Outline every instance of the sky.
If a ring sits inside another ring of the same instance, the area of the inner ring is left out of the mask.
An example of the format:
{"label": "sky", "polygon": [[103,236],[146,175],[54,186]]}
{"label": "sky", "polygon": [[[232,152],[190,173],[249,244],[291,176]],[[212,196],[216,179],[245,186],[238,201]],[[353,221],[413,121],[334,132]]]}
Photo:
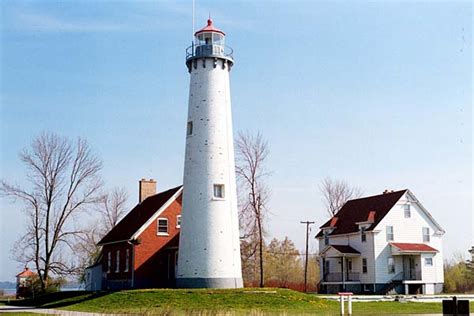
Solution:
{"label": "sky", "polygon": [[[270,152],[267,168],[272,172],[267,182],[272,192],[267,223],[268,239],[290,237],[299,249],[304,249],[305,227],[300,221],[315,221],[310,237],[327,219],[319,187],[325,177],[341,179],[362,189],[366,195],[380,194],[386,189],[410,189],[446,231],[443,247],[446,259],[458,253],[465,255],[474,242],[472,166],[472,103],[473,97],[472,2],[446,1],[202,1],[196,0],[195,29],[203,27],[210,13],[216,26],[227,33],[226,43],[234,49],[235,64],[231,73],[231,83],[234,132],[261,133],[268,141]],[[185,64],[185,49],[192,43],[192,1],[1,1],[0,96],[0,178],[21,185],[26,181],[25,170],[17,154],[44,130],[72,138],[84,137],[104,163],[102,174],[107,188],[123,187],[129,192],[129,207],[138,202],[138,179],[155,178],[160,191],[182,183],[189,76]],[[26,225],[19,205],[0,197],[0,280],[12,280],[21,266],[11,258],[10,250]],[[317,252],[316,242],[311,238],[310,252]]]}

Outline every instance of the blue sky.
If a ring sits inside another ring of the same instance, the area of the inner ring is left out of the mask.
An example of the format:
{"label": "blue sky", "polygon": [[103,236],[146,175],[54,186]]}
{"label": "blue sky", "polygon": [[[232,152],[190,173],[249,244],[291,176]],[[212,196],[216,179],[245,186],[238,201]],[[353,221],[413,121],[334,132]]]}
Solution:
{"label": "blue sky", "polygon": [[[196,1],[196,28],[204,26],[210,11],[216,25],[227,33],[227,44],[234,48],[236,63],[231,72],[234,131],[261,132],[269,141],[272,197],[268,224],[269,238],[289,236],[303,250],[305,229],[300,220],[314,220],[320,225],[327,219],[317,186],[327,176],[342,179],[362,188],[367,195],[380,193],[385,189],[410,189],[447,231],[444,248],[447,256],[466,251],[473,244],[472,169],[472,2],[319,1]],[[192,40],[192,1],[65,1],[61,2],[3,1],[1,5],[1,67],[0,172],[2,178],[21,184],[26,180],[17,153],[42,131],[53,131],[73,138],[79,136],[86,138],[104,163],[103,174],[107,187],[121,186],[129,190],[131,206],[137,201],[138,178],[156,178],[161,191],[182,182],[182,176],[189,75],[184,64],[185,50]],[[18,266],[10,257],[9,250],[24,226],[20,207],[1,199],[0,280],[12,280]]]}

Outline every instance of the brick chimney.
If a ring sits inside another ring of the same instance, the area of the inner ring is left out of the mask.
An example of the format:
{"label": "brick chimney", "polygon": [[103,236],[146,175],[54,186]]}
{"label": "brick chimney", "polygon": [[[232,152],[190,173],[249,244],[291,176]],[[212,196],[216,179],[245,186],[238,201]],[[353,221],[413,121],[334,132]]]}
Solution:
{"label": "brick chimney", "polygon": [[156,181],[153,179],[146,179],[142,178],[139,182],[139,203],[140,203],[148,197],[153,195],[156,194]]}

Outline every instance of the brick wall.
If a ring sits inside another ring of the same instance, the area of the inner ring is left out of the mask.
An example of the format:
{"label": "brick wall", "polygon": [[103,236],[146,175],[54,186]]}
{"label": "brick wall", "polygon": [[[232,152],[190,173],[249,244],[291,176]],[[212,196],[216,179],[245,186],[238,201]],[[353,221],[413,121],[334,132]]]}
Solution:
{"label": "brick wall", "polygon": [[[114,289],[125,288],[130,287],[132,276],[132,266],[135,270],[134,273],[135,287],[145,287],[172,286],[174,281],[174,268],[176,264],[175,260],[178,247],[179,229],[177,226],[177,217],[181,212],[181,195],[158,217],[168,219],[168,235],[158,235],[158,229],[157,220],[153,221],[138,237],[138,242],[134,247],[126,242],[103,245],[103,251],[102,266],[107,279],[107,288]],[[126,255],[126,249],[130,250],[130,263],[128,272],[124,272]],[[120,255],[119,271],[116,273],[116,251],[120,250]],[[106,273],[108,265],[108,253],[111,252],[111,264],[110,271]]]}

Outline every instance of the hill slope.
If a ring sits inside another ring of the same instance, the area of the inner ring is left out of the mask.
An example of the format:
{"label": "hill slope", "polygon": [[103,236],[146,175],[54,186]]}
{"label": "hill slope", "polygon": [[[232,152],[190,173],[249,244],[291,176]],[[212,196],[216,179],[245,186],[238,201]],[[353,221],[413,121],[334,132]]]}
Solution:
{"label": "hill slope", "polygon": [[[43,308],[58,308],[77,311],[158,315],[204,314],[209,315],[220,314],[231,311],[230,315],[269,314],[320,314],[331,315],[338,314],[339,308],[338,302],[325,300],[313,294],[306,294],[284,289],[269,289],[212,290],[208,289],[158,289],[122,291],[110,293],[62,292],[46,295],[33,300],[18,301],[11,304],[18,305],[39,306]],[[441,303],[410,303],[388,302],[372,302],[368,303],[353,303],[353,314],[371,314],[375,315],[405,313],[441,313]]]}

